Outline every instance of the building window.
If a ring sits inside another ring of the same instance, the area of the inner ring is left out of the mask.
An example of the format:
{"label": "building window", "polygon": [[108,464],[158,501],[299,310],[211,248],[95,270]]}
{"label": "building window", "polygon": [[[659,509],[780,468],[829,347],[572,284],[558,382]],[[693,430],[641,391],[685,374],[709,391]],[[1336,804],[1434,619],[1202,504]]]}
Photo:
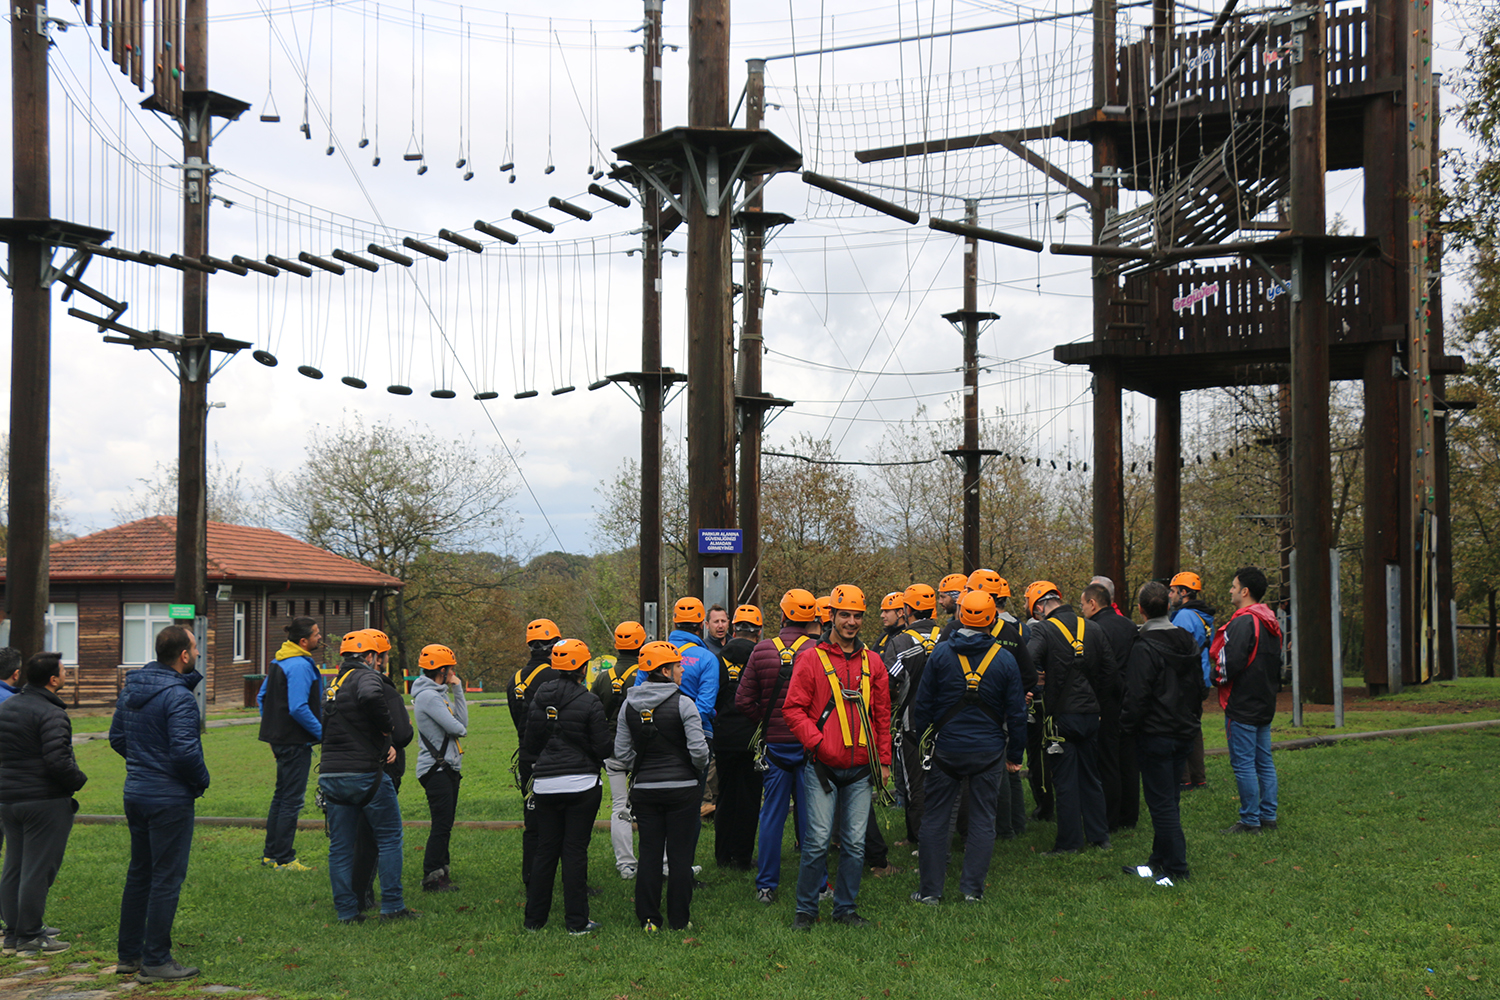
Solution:
{"label": "building window", "polygon": [[268,617],[273,618],[277,616],[277,601],[270,601],[268,607]]}
{"label": "building window", "polygon": [[319,616],[324,616],[326,613],[325,607],[326,601],[321,599],[318,603],[318,612]]}
{"label": "building window", "polygon": [[49,604],[44,620],[44,630],[43,649],[61,653],[63,663],[72,665],[78,663],[78,605],[74,603]]}
{"label": "building window", "polygon": [[121,663],[127,665],[145,664],[155,659],[154,639],[161,629],[173,623],[167,603],[127,603],[123,605],[122,624],[122,640]]}
{"label": "building window", "polygon": [[233,660],[238,661],[246,660],[247,613],[247,602],[234,602],[233,631]]}

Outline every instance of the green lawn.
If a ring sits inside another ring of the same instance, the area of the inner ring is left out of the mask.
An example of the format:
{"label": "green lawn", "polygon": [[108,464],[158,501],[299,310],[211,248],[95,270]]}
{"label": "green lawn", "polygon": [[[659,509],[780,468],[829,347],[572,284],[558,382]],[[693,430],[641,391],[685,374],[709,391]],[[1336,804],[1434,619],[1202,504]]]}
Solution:
{"label": "green lawn", "polygon": [[[1236,817],[1227,758],[1209,758],[1209,789],[1183,797],[1193,881],[1168,890],[1119,872],[1120,864],[1145,861],[1150,825],[1117,836],[1113,853],[1044,860],[1054,829],[1038,823],[1019,841],[997,844],[986,905],[917,907],[905,899],[915,884],[911,858],[893,859],[906,870],[888,879],[865,879],[859,909],[877,925],[857,931],[821,922],[809,935],[790,931],[795,858],[787,854],[783,899],[769,908],[753,902],[750,875],[705,869],[712,885],[695,896],[693,930],[647,936],[634,928],[629,885],[614,876],[607,836],[596,833],[591,850],[592,881],[604,889],[592,912],[606,926],[599,935],[574,939],[561,931],[560,898],[547,931],[522,932],[518,833],[458,830],[454,837],[454,875],[463,892],[411,899],[427,916],[412,925],[341,927],[332,918],[322,833],[300,832],[299,851],[318,871],[296,876],[260,869],[258,830],[200,828],[175,932],[179,959],[205,967],[209,980],[289,997],[411,998],[415,997],[652,998],[709,996],[815,998],[952,997],[1105,998],[1125,997],[1492,998],[1499,995],[1500,857],[1493,848],[1500,820],[1494,762],[1500,751],[1500,729],[1370,741],[1279,754],[1282,831],[1257,838],[1227,838],[1215,832]],[[67,929],[76,947],[53,962],[111,961],[128,843],[122,827],[79,826],[52,894],[48,920]],[[270,756],[249,726],[211,730],[206,738],[215,784],[200,805],[201,814],[256,815],[269,796]],[[460,818],[509,818],[520,810],[506,770],[512,740],[504,708],[474,708]],[[79,748],[91,781],[81,797],[84,812],[119,812],[120,766],[102,741]],[[408,818],[426,818],[420,787],[412,780],[402,798]],[[419,868],[424,831],[409,832],[407,871]],[[899,838],[899,814],[883,814],[888,840]],[[700,845],[700,859],[713,857],[711,827]]]}

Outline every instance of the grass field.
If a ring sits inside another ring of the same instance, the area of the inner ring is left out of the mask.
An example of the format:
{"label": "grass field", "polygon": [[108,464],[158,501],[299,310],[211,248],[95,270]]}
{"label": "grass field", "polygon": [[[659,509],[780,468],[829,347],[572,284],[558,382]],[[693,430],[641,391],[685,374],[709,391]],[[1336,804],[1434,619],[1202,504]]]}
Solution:
{"label": "grass field", "polygon": [[[562,932],[560,898],[548,929],[537,935],[521,931],[520,838],[515,832],[457,831],[453,848],[459,893],[408,897],[427,916],[412,925],[340,927],[332,918],[322,833],[301,831],[298,850],[318,871],[297,876],[259,868],[261,830],[200,828],[176,926],[177,957],[205,969],[206,979],[285,997],[425,998],[478,997],[582,998],[751,997],[841,998],[1009,996],[1047,998],[1161,997],[1491,998],[1499,996],[1500,860],[1493,847],[1500,818],[1495,767],[1500,729],[1370,741],[1280,754],[1281,832],[1234,840],[1216,833],[1236,817],[1227,758],[1209,758],[1209,789],[1184,796],[1183,812],[1194,879],[1169,890],[1119,871],[1149,853],[1149,822],[1115,837],[1115,851],[1045,860],[1053,826],[1036,823],[1020,840],[997,845],[985,905],[911,905],[914,858],[892,856],[901,874],[864,881],[859,909],[876,924],[860,931],[822,922],[808,935],[790,931],[796,859],[787,849],[782,900],[769,908],[754,902],[749,874],[705,868],[711,885],[695,896],[692,931],[648,936],[633,927],[630,885],[615,877],[606,834],[594,835],[590,880],[605,891],[592,905],[603,932],[577,939]],[[47,914],[76,944],[55,965],[90,959],[109,965],[129,841],[123,827],[76,826]],[[270,758],[251,725],[210,730],[205,740],[215,784],[198,808],[201,815],[260,815],[269,796]],[[504,708],[475,708],[459,818],[514,818],[520,803],[505,771],[513,738]],[[92,778],[79,798],[86,813],[118,813],[122,768],[103,740],[80,746],[80,763]],[[1470,704],[1451,713],[1471,721],[1500,689],[1480,681],[1480,687],[1416,692],[1388,709],[1428,724],[1454,720],[1429,710],[1434,701]],[[420,787],[412,780],[401,797],[407,818],[427,818]],[[407,871],[419,870],[424,831],[412,830],[406,844]],[[888,840],[900,839],[900,815],[892,809],[882,817]],[[712,828],[706,828],[699,857],[712,859]],[[0,974],[20,966],[5,958]]]}

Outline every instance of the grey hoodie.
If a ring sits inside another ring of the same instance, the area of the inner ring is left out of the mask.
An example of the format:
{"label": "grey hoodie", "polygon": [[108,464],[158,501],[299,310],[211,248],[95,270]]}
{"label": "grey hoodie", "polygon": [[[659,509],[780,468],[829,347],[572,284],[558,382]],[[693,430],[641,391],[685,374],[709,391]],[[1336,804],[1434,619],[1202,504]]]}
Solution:
{"label": "grey hoodie", "polygon": [[[671,697],[676,697],[689,757],[700,774],[706,769],[709,759],[709,750],[696,704],[673,683],[646,681],[629,689],[618,718],[615,736],[614,756],[628,771],[635,763],[636,751],[629,726],[629,717],[645,709],[654,709]],[[633,787],[646,788],[690,787],[698,784],[697,779],[681,781],[636,781]]]}
{"label": "grey hoodie", "polygon": [[446,737],[449,741],[443,756],[455,771],[461,769],[461,755],[456,741],[467,734],[468,712],[464,691],[460,685],[441,685],[421,673],[412,684],[413,708],[420,740],[416,772],[419,779],[435,766],[436,761],[428,747],[429,742],[434,749],[442,749]]}

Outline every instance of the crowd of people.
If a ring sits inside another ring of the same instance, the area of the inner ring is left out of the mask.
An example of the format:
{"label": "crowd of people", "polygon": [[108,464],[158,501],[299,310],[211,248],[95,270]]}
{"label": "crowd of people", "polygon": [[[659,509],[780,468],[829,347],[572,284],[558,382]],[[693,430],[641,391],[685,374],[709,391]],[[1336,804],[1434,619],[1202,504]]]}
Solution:
{"label": "crowd of people", "polygon": [[[863,873],[893,874],[874,806],[896,806],[904,811],[906,846],[918,859],[914,904],[983,903],[995,843],[1017,838],[1030,822],[1056,824],[1048,859],[1112,847],[1111,833],[1137,826],[1143,798],[1154,831],[1150,854],[1122,869],[1166,888],[1192,877],[1179,811],[1179,795],[1205,786],[1201,716],[1205,696],[1218,692],[1239,801],[1239,817],[1222,833],[1254,836],[1278,828],[1278,795],[1269,735],[1281,673],[1282,637],[1261,570],[1246,566],[1229,582],[1230,615],[1219,625],[1195,572],[1145,583],[1122,610],[1110,579],[1094,577],[1070,605],[1059,586],[1043,579],[1026,586],[1016,618],[1008,581],[986,568],[887,594],[880,602],[881,635],[865,643],[866,594],[842,584],[822,598],[797,587],[783,594],[774,636],[757,606],[728,609],[687,596],[675,602],[668,639],[651,642],[639,621],[620,622],[613,635],[615,661],[586,684],[592,651],[545,618],[527,625],[527,660],[508,681],[507,700],[518,743],[517,785],[523,797],[522,874],[526,930],[547,926],[561,869],[564,927],[577,936],[600,930],[589,909],[588,848],[608,783],[610,842],[618,875],[634,883],[635,922],[646,932],[689,927],[706,801],[712,801],[716,864],[754,872],[754,898],[769,906],[779,900],[785,827],[790,816],[798,852],[792,928],[811,930],[828,900],[832,922],[863,927],[857,903]],[[295,618],[259,689],[260,740],[270,745],[276,768],[261,865],[306,873],[294,847],[315,745],[322,744],[317,790],[329,834],[328,873],[336,916],[343,924],[417,919],[402,893],[403,826],[398,794],[412,740],[432,822],[423,854],[422,891],[454,892],[449,845],[461,782],[468,708],[454,650],[436,643],[422,648],[410,714],[388,671],[390,638],[374,628],[341,637],[340,663],[326,689],[316,663],[324,638],[313,618]],[[210,785],[199,733],[197,650],[193,633],[173,624],[156,635],[156,660],[127,676],[111,722],[109,744],[125,759],[124,810],[132,848],[120,909],[117,970],[148,984],[197,976],[171,956],[172,927],[191,846],[196,801]],[[86,777],[76,764],[61,690],[67,671],[56,652],[22,658],[0,649],[0,907],[5,955],[46,956],[70,947],[43,919]],[[947,871],[955,833],[963,854],[956,891],[948,892]]]}

